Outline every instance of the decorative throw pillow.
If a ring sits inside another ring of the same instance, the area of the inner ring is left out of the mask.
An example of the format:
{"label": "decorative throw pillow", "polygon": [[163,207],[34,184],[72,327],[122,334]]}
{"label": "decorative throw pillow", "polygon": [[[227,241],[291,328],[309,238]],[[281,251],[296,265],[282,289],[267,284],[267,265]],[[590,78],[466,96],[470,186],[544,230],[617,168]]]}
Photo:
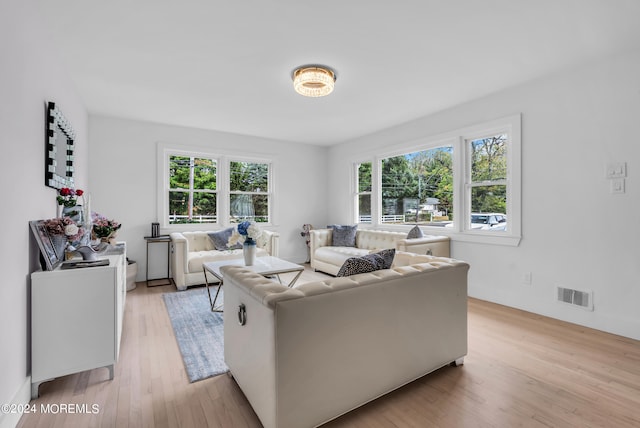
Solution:
{"label": "decorative throw pillow", "polygon": [[242,245],[238,244],[228,247],[228,241],[232,234],[235,227],[231,227],[229,228],[214,232],[209,232],[208,235],[212,242],[216,250],[222,251],[230,249],[238,249],[242,248]]}
{"label": "decorative throw pillow", "polygon": [[378,269],[375,263],[370,260],[363,257],[351,257],[346,260],[338,272],[336,276],[338,277],[349,276],[357,274],[362,273],[372,272]]}
{"label": "decorative throw pillow", "polygon": [[407,239],[409,239],[422,238],[424,235],[420,228],[416,225],[408,232]]}
{"label": "decorative throw pillow", "polygon": [[374,254],[378,256],[382,259],[382,267],[379,269],[390,269],[392,265],[395,255],[396,250],[392,248],[393,249],[388,249],[382,250]]}
{"label": "decorative throw pillow", "polygon": [[332,246],[352,247],[356,247],[356,238],[357,224],[352,226],[350,225],[328,225],[327,227],[332,229]]}
{"label": "decorative throw pillow", "polygon": [[340,269],[336,276],[340,277],[345,276],[355,275],[355,274],[372,272],[377,270],[388,269],[391,267],[395,253],[395,249],[387,249],[376,253],[372,253],[361,257],[352,257],[346,260]]}

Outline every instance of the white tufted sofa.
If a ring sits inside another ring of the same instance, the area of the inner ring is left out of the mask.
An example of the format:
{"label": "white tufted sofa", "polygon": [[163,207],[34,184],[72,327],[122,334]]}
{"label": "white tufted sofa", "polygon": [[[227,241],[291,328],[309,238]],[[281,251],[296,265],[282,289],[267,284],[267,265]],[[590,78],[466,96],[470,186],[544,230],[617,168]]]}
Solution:
{"label": "white tufted sofa", "polygon": [[[219,251],[215,249],[206,231],[194,231],[192,232],[175,232],[170,234],[172,247],[171,252],[171,266],[172,276],[177,289],[183,291],[189,286],[204,284],[205,280],[202,265],[206,262],[242,258],[242,249]],[[272,255],[277,257],[279,249],[279,234],[268,230],[262,230],[262,235],[257,242],[257,256]]]}
{"label": "white tufted sofa", "polygon": [[443,257],[450,257],[450,238],[445,236],[428,235],[421,238],[407,239],[407,233],[364,229],[356,231],[356,247],[332,247],[332,229],[316,229],[310,231],[310,264],[313,269],[335,275],[347,259],[351,257],[359,257],[379,250],[393,248],[399,251],[412,252],[418,254],[428,254]]}
{"label": "white tufted sofa", "polygon": [[[398,252],[391,269],[301,284],[292,289],[237,266],[224,267],[224,351],[226,364],[265,428],[293,428],[318,426],[422,376],[450,363],[461,364],[467,352],[467,281],[468,263],[456,260]],[[241,304],[244,308],[245,325],[240,325]]]}

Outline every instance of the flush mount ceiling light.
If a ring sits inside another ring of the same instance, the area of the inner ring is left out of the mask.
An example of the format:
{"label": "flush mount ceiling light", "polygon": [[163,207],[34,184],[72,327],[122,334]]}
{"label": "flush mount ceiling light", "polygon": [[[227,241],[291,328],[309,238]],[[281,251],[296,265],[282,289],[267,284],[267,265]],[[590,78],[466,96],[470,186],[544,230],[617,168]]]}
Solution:
{"label": "flush mount ceiling light", "polygon": [[319,97],[329,95],[333,90],[336,79],[336,75],[335,71],[327,67],[318,65],[308,65],[298,67],[293,71],[292,76],[294,88],[299,94],[309,97]]}

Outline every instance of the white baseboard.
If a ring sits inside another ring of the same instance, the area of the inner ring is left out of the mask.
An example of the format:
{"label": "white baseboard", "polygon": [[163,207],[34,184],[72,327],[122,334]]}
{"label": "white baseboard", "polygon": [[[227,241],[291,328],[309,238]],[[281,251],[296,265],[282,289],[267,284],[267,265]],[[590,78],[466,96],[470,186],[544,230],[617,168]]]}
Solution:
{"label": "white baseboard", "polygon": [[[29,375],[10,403],[0,403],[1,404],[8,404],[15,408],[29,403],[31,398],[31,379]],[[16,412],[14,413],[8,413],[0,412],[0,428],[15,428],[21,418],[22,414]]]}

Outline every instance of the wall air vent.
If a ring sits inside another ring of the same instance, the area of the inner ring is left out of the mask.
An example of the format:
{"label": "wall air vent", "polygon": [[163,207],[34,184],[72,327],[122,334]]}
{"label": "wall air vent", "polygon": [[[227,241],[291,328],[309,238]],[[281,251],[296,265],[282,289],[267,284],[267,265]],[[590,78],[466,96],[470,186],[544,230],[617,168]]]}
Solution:
{"label": "wall air vent", "polygon": [[586,310],[593,311],[593,291],[586,291],[578,290],[557,286],[557,301],[563,303],[582,308]]}

